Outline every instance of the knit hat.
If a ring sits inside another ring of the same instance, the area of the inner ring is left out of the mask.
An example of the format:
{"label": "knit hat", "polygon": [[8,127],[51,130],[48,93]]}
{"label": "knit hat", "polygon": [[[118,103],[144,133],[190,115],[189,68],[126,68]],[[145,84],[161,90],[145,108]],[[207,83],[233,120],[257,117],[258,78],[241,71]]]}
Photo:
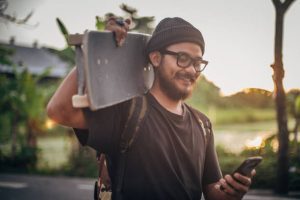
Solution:
{"label": "knit hat", "polygon": [[199,45],[201,49],[203,54],[204,54],[205,47],[205,43],[202,35],[200,31],[191,24],[183,19],[178,17],[173,17],[175,18],[166,18],[161,21],[160,22],[156,27],[150,39],[147,44],[146,50],[147,54],[154,51],[163,49],[164,48],[168,46],[176,43],[185,42],[191,42],[195,43]]}

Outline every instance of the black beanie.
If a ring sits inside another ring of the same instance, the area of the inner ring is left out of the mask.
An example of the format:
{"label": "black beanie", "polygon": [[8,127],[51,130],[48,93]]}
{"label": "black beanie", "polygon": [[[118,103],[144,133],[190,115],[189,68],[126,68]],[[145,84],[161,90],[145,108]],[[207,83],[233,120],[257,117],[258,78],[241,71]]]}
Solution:
{"label": "black beanie", "polygon": [[163,49],[164,48],[168,46],[176,43],[185,42],[191,42],[195,43],[199,45],[202,51],[202,54],[204,54],[205,48],[205,43],[202,35],[200,31],[191,24],[183,19],[178,17],[173,17],[175,18],[166,18],[161,21],[160,22],[156,27],[149,41],[148,41],[146,50],[147,54],[154,51]]}

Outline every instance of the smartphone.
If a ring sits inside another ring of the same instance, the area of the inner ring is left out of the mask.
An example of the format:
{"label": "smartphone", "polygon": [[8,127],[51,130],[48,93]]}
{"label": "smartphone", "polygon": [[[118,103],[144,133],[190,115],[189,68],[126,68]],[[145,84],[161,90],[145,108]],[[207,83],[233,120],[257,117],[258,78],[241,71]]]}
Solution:
{"label": "smartphone", "polygon": [[258,156],[254,157],[250,157],[245,160],[244,161],[232,174],[233,175],[235,173],[239,173],[246,176],[250,177],[251,175],[251,171],[262,161],[262,157]]}
{"label": "smartphone", "polygon": [[[243,162],[239,167],[234,170],[232,174],[231,174],[234,179],[234,173],[239,173],[245,176],[251,177],[251,171],[261,162],[263,158],[259,156],[255,156],[257,157],[249,157],[245,160]],[[223,192],[224,189],[222,185],[221,184],[220,188]]]}

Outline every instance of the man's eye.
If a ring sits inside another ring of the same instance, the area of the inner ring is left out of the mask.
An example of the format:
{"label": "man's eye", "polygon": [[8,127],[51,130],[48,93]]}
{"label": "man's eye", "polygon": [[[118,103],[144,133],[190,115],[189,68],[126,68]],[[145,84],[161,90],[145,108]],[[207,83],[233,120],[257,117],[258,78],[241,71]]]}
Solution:
{"label": "man's eye", "polygon": [[202,62],[202,60],[195,60],[194,63],[195,68],[197,65],[197,67],[201,66]]}
{"label": "man's eye", "polygon": [[178,58],[180,62],[189,62],[190,61],[190,57],[186,54],[179,54],[179,58]]}

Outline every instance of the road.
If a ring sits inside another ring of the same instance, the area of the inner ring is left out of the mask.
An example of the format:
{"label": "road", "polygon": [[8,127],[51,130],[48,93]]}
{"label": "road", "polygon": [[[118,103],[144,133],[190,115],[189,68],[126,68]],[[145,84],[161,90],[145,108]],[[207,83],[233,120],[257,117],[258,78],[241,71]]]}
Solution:
{"label": "road", "polygon": [[42,200],[82,200],[93,199],[93,184],[94,180],[90,179],[75,178],[63,177],[58,177],[22,175],[12,175],[0,174],[0,200],[33,200],[37,199]]}
{"label": "road", "polygon": [[[0,174],[0,200],[33,200],[37,199],[46,200],[93,200],[93,189],[94,179],[62,177],[39,176],[35,175],[20,175],[4,174]],[[274,197],[270,191],[252,190],[244,198],[244,200],[291,200],[300,199],[300,196],[292,198],[292,197]]]}

